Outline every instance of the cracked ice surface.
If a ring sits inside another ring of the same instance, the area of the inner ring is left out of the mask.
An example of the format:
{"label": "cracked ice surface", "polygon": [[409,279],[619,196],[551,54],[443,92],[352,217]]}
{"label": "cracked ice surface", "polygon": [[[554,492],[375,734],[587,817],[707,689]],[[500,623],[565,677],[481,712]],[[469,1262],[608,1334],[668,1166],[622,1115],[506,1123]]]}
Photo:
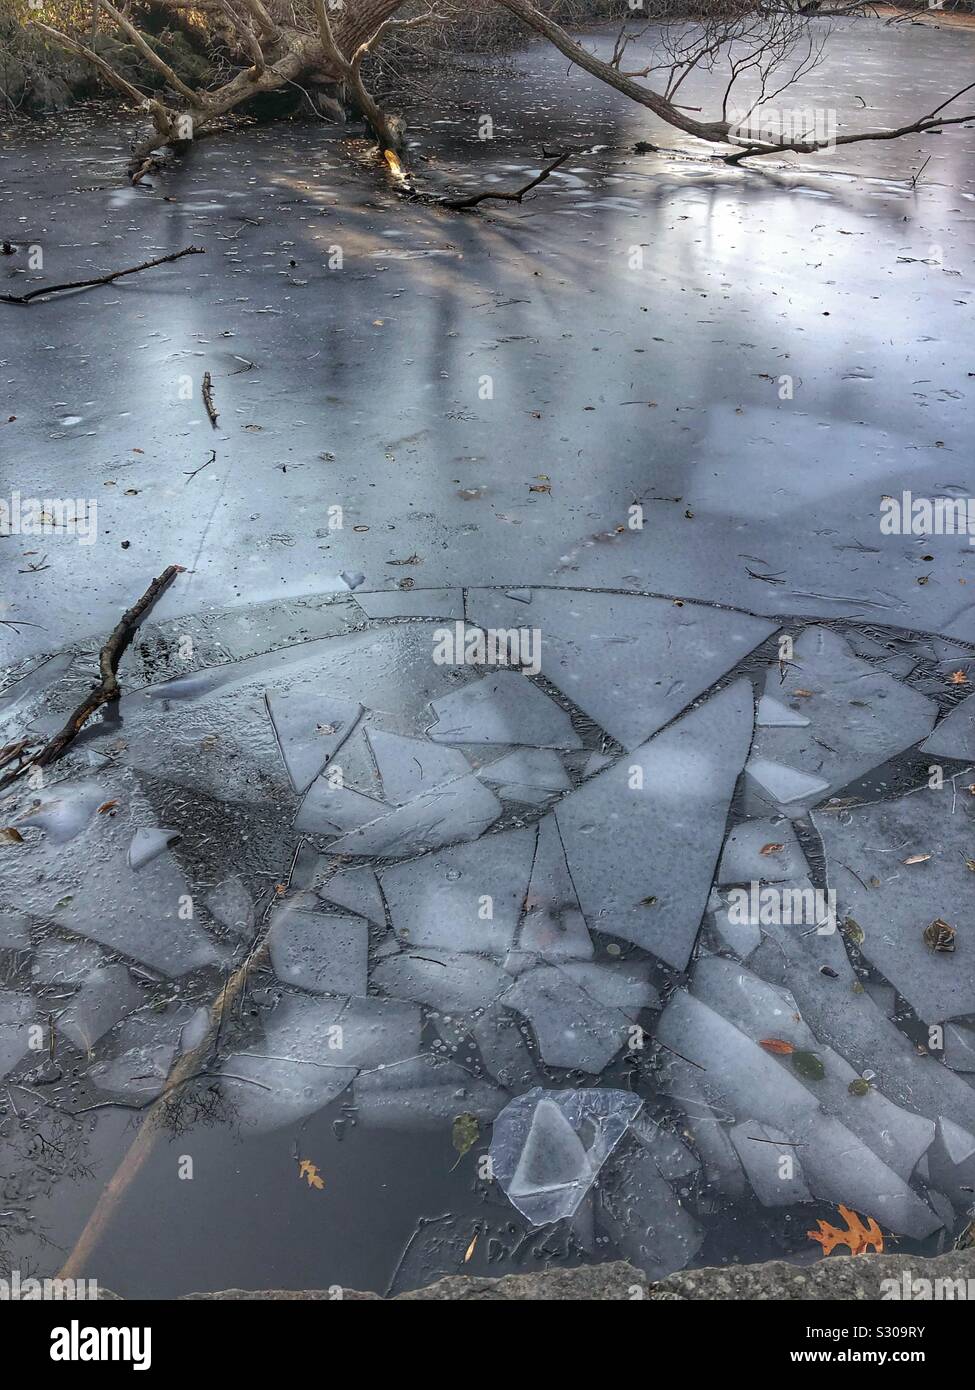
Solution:
{"label": "cracked ice surface", "polygon": [[421,1021],[419,1008],[390,999],[293,996],[279,1002],[265,1027],[263,1043],[230,1056],[222,1068],[222,1088],[235,1101],[241,1120],[260,1131],[274,1130],[313,1113],[343,1093],[360,1071],[392,1065],[419,1052]]}
{"label": "cracked ice surface", "polygon": [[[444,669],[432,661],[434,625],[423,621],[303,642],[298,652],[244,656],[122,701],[128,747],[116,747],[117,728],[95,725],[88,751],[94,770],[45,789],[39,811],[26,795],[16,808],[31,857],[10,854],[12,894],[0,918],[0,949],[30,950],[33,991],[0,1018],[15,1070],[36,1061],[21,1043],[26,1024],[56,1000],[56,1035],[84,1054],[95,1094],[149,1104],[177,1058],[207,1033],[209,992],[146,1011],[140,966],[178,976],[242,953],[266,929],[269,958],[242,1018],[227,1021],[215,1066],[222,1094],[248,1133],[299,1127],[329,1105],[367,1130],[444,1130],[465,1113],[484,1125],[534,1091],[545,1099],[527,1118],[507,1197],[529,1221],[549,1223],[571,1208],[573,1237],[586,1249],[605,1239],[656,1277],[687,1264],[702,1247],[714,1211],[752,1191],[770,1215],[817,1201],[848,1202],[899,1234],[923,1239],[965,1204],[975,1131],[969,1026],[948,1024],[945,1063],[921,1055],[895,1021],[895,994],[872,977],[862,984],[840,936],[729,916],[728,889],[753,881],[785,891],[821,882],[811,831],[788,818],[827,792],[847,770],[751,756],[754,692],[741,678],[687,710],[688,699],[739,660],[707,608],[692,614],[663,601],[528,589],[508,602],[534,623],[551,594],[552,632],[566,613],[591,615],[576,662],[544,673],[588,717],[578,718],[521,672]],[[813,628],[797,644],[809,698],[770,678],[754,739],[859,739],[862,690],[888,682],[876,701],[913,702],[915,743],[931,728],[933,703],[890,676],[884,644]],[[912,844],[884,859],[950,921],[931,891],[954,854],[959,866],[947,902],[963,891],[970,812],[952,790],[911,801]],[[557,1103],[566,1070],[587,1075],[586,1104],[600,1106],[620,1075],[642,1078],[643,1057],[664,1058],[663,1086],[682,1119],[631,1116],[597,1172],[592,1124],[568,1121]],[[243,808],[248,854],[217,858],[202,883],[200,921],[152,914],[194,892],[195,826],[185,812],[202,790],[224,808]],[[667,608],[689,645],[642,693],[627,684],[633,631],[656,634]],[[826,844],[830,884],[837,882],[836,856],[856,870],[887,917],[877,866],[830,847],[830,834],[856,838],[876,857],[882,839],[858,826],[878,805],[815,820]],[[775,1035],[820,1058],[825,1076],[812,1081],[758,1045]],[[766,765],[785,805],[758,803],[750,820],[732,796]],[[955,815],[961,829],[929,860],[909,868],[900,861],[941,841],[919,814],[929,802],[930,817]],[[704,918],[703,953],[656,1023],[666,970],[687,968]],[[114,768],[101,750],[180,789],[159,808],[130,768]],[[831,653],[841,680],[815,690],[808,651]],[[734,623],[745,657],[772,626]],[[675,722],[642,742],[637,731],[671,715]],[[871,724],[869,761],[890,755]],[[788,1182],[778,1176],[782,1154],[799,1158]],[[951,1003],[951,1018],[965,1020],[967,996]],[[868,935],[862,953],[886,975]],[[965,967],[961,925],[952,963]]]}
{"label": "cracked ice surface", "polygon": [[354,702],[333,698],[314,690],[282,693],[269,693],[267,697],[268,710],[293,787],[299,794],[305,792],[327,763],[333,758],[351,731],[361,712],[361,706]]}
{"label": "cracked ice surface", "polygon": [[456,846],[381,870],[380,880],[397,936],[411,945],[436,946],[451,950],[503,955],[511,947],[532,871],[536,845],[536,830],[525,828],[482,837],[476,844]]}
{"label": "cracked ice surface", "polygon": [[[123,772],[82,782],[56,785],[46,797],[46,805],[69,806],[70,837],[63,839],[64,820],[60,809],[26,817],[23,824],[41,819],[49,829],[48,816],[54,817],[53,828],[32,846],[29,854],[12,859],[4,887],[23,908],[172,977],[220,960],[220,947],[193,921],[179,916],[190,887],[171,851],[165,851],[137,870],[130,867],[129,851],[139,819],[147,818],[148,809],[131,773]],[[95,807],[115,801],[110,814],[97,814]],[[83,818],[75,814],[80,806],[86,807]]]}
{"label": "cracked ice surface", "polygon": [[[957,796],[950,782],[941,790],[922,788],[897,799],[855,807],[838,816],[821,811],[812,818],[826,849],[831,884],[838,894],[838,919],[852,918],[864,934],[860,950],[928,1024],[975,1012],[975,948],[959,914],[971,899],[972,875],[966,864],[972,853],[975,816],[970,797]],[[924,930],[938,917],[958,927],[954,952],[933,950],[925,943]],[[904,864],[913,855],[928,855],[922,863]]]}
{"label": "cracked ice surface", "polygon": [[633,750],[683,710],[774,631],[775,624],[745,614],[687,605],[677,611],[670,600],[594,592],[541,589],[533,591],[530,608],[489,590],[472,590],[468,596],[468,619],[485,627],[503,630],[530,625],[541,630],[541,672],[628,750]]}
{"label": "cracked ice surface", "polygon": [[753,697],[750,683],[741,680],[719,693],[612,767],[600,773],[563,800],[554,811],[579,899],[591,927],[635,943],[679,970],[686,964],[699,928],[723,838],[728,808],[751,741],[753,724]]}
{"label": "cracked ice surface", "polygon": [[[907,1178],[933,1137],[933,1126],[894,1106],[874,1091],[861,1098],[847,1093],[841,1105],[842,1121],[830,1112],[855,1073],[843,1060],[819,1043],[801,1020],[794,1000],[736,964],[716,959],[699,963],[691,990],[674,994],[659,1021],[657,1035],[666,1046],[701,1069],[704,1089],[740,1122],[750,1119],[784,1132],[791,1144],[802,1144],[803,1178],[814,1197],[872,1212],[889,1230],[921,1238],[938,1228],[942,1221],[908,1185]],[[822,1081],[804,1079],[786,1057],[774,1056],[758,1045],[763,1038],[784,1039],[802,1052],[812,1051],[821,1059],[826,1073]],[[854,1108],[862,1103],[868,1107],[858,1114]]]}
{"label": "cracked ice surface", "polygon": [[318,993],[349,995],[364,995],[367,989],[368,925],[362,917],[331,915],[288,905],[277,909],[267,937],[272,963],[278,978],[287,983]]}
{"label": "cracked ice surface", "polygon": [[968,761],[975,760],[975,696],[969,696],[945,716],[921,746],[920,751],[934,757],[951,758]]}
{"label": "cracked ice surface", "polygon": [[778,663],[768,669],[765,696],[801,714],[807,723],[791,726],[759,726],[747,768],[751,810],[759,812],[770,806],[796,816],[929,734],[939,710],[936,703],[856,655],[847,641],[832,629],[812,626],[805,629],[795,643],[793,659],[781,671]]}

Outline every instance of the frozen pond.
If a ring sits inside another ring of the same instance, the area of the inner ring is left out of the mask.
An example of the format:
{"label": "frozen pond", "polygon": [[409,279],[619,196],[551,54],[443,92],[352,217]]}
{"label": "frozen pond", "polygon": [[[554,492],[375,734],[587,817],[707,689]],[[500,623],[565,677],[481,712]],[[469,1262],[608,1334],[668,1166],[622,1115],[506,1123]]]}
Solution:
{"label": "frozen pond", "polygon": [[[465,72],[456,105],[417,113],[418,171],[431,186],[520,183],[544,149],[589,146],[526,202],[463,218],[401,199],[354,139],[292,123],[211,139],[152,189],[121,186],[126,130],[92,113],[58,117],[4,144],[4,235],[44,249],[44,279],[78,279],[200,244],[207,254],[97,290],[3,312],[3,494],[97,501],[95,534],[2,538],[0,745],[56,731],[94,679],[99,645],[154,574],[185,566],[122,663],[124,698],[35,789],[19,783],[0,807],[0,974],[0,1267],[56,1273],[149,1112],[160,1133],[100,1232],[84,1271],[130,1297],[235,1287],[406,1289],[451,1272],[490,1274],[624,1256],[657,1277],[688,1264],[822,1255],[806,1233],[843,1204],[878,1222],[892,1248],[931,1253],[952,1244],[970,1223],[975,1172],[975,795],[975,591],[967,536],[881,533],[882,498],[974,496],[971,331],[975,128],[833,151],[786,168],[732,169],[687,146],[638,156],[633,143],[677,138],[537,45],[500,78]],[[975,35],[852,22],[800,101],[837,103],[841,127],[913,118],[969,80]],[[477,141],[477,112],[501,109],[497,141]],[[27,289],[22,258],[1,267],[5,289]],[[211,429],[199,387],[207,371],[219,419]]]}

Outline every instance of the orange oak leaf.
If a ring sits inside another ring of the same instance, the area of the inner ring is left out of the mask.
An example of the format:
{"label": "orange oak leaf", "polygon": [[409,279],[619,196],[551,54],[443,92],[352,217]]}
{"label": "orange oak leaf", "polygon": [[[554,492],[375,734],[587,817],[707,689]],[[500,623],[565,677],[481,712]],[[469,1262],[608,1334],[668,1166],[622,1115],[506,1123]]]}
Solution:
{"label": "orange oak leaf", "polygon": [[301,1159],[299,1167],[299,1178],[304,1177],[307,1181],[309,1187],[319,1190],[324,1189],[325,1184],[315,1164],[308,1159]]}
{"label": "orange oak leaf", "polygon": [[790,1055],[796,1050],[793,1044],[785,1040],[773,1038],[768,1038],[760,1040],[760,1046],[768,1052],[778,1055]]}
{"label": "orange oak leaf", "polygon": [[866,1226],[857,1212],[841,1204],[838,1208],[839,1217],[846,1223],[846,1230],[831,1225],[822,1219],[818,1221],[819,1231],[807,1231],[808,1237],[822,1245],[825,1258],[838,1246],[846,1245],[853,1256],[861,1255],[872,1249],[878,1254],[884,1252],[884,1237],[874,1218],[868,1217]]}

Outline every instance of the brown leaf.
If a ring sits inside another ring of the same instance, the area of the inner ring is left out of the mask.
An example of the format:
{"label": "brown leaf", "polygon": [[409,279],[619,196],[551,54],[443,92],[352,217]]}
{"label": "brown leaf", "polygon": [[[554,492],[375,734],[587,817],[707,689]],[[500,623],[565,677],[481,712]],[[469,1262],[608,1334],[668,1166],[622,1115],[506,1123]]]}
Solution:
{"label": "brown leaf", "polygon": [[551,483],[544,483],[542,484],[533,484],[529,485],[529,491],[533,493],[551,494]]}
{"label": "brown leaf", "polygon": [[927,853],[920,853],[909,856],[901,862],[906,866],[912,865],[928,861],[932,856]]}
{"label": "brown leaf", "polygon": [[933,951],[946,953],[955,951],[955,928],[939,917],[924,930],[923,937],[925,944]]}
{"label": "brown leaf", "polygon": [[464,1263],[469,1262],[474,1252],[478,1239],[478,1233],[475,1233],[464,1255]]}
{"label": "brown leaf", "polygon": [[960,669],[951,673],[948,678],[950,684],[955,685],[964,685],[968,683],[968,678],[965,672]]}
{"label": "brown leaf", "polygon": [[870,1248],[879,1254],[884,1252],[884,1238],[875,1218],[869,1217],[866,1226],[855,1211],[841,1204],[838,1208],[839,1215],[846,1226],[846,1230],[831,1225],[823,1220],[818,1221],[819,1231],[808,1231],[806,1236],[822,1245],[825,1257],[829,1255],[836,1246],[845,1245],[853,1256],[865,1254]]}
{"label": "brown leaf", "polygon": [[780,1039],[768,1038],[760,1040],[760,1046],[766,1051],[776,1055],[791,1055],[795,1050],[794,1045],[787,1041]]}
{"label": "brown leaf", "polygon": [[769,856],[781,852],[784,848],[784,844],[780,843],[771,842],[764,845],[760,850],[760,854],[764,856]]}
{"label": "brown leaf", "polygon": [[119,803],[117,799],[115,799],[104,803],[98,807],[98,814],[106,814],[111,812],[118,807]]}
{"label": "brown leaf", "polygon": [[23,838],[19,831],[13,826],[0,828],[0,842],[16,844],[24,844]]}

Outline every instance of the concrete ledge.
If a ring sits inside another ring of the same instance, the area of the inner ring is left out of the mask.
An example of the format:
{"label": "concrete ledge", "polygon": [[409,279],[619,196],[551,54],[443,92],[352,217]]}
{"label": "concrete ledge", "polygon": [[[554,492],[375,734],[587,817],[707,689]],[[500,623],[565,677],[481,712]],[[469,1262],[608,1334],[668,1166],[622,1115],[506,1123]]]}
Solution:
{"label": "concrete ledge", "polygon": [[[975,1295],[975,1246],[931,1258],[897,1255],[834,1256],[800,1268],[783,1261],[692,1270],[675,1274],[653,1285],[642,1272],[622,1261],[494,1278],[448,1276],[423,1289],[401,1294],[391,1301],[688,1301],[696,1300],[775,1301],[829,1300],[856,1301],[880,1300],[884,1296],[883,1280],[894,1280],[901,1291],[908,1279],[967,1281],[961,1296]],[[321,1301],[382,1301],[379,1294],[352,1290],[254,1291],[232,1290],[186,1295],[190,1300]]]}

